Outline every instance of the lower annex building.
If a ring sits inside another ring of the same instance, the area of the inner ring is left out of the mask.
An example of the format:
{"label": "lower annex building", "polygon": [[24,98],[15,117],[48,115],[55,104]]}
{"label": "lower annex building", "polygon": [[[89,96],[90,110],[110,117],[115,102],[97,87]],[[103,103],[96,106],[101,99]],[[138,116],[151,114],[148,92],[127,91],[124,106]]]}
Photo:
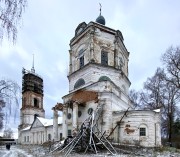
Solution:
{"label": "lower annex building", "polygon": [[[157,147],[161,145],[161,118],[159,110],[149,111],[151,110],[134,110],[128,95],[130,84],[131,84],[128,77],[128,69],[129,53],[124,44],[124,39],[122,34],[119,30],[115,30],[106,26],[104,17],[100,14],[96,21],[87,23],[83,22],[78,25],[75,31],[75,36],[70,40],[69,61],[69,72],[68,76],[69,84],[69,93],[63,97],[63,104],[58,104],[53,108],[54,118],[52,119],[45,119],[45,112],[43,108],[43,79],[35,73],[34,67],[29,71],[23,70],[22,97],[22,105],[20,118],[21,120],[19,127],[19,143],[24,144],[41,144],[47,141],[52,140],[56,141],[59,140],[64,139],[68,136],[72,135],[72,136],[76,135],[83,121],[90,115],[99,108],[102,108],[102,113],[97,123],[98,129],[116,143],[125,144],[139,145],[147,147]],[[62,117],[58,117],[58,110],[62,111]]]}

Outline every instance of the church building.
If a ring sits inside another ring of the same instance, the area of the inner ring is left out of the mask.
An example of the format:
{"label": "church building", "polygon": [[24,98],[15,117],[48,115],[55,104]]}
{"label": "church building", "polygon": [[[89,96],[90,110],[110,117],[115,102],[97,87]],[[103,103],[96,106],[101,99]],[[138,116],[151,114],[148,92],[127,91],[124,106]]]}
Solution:
{"label": "church building", "polygon": [[129,53],[124,43],[124,39],[122,34],[119,30],[115,30],[106,26],[105,25],[105,18],[100,14],[95,23],[90,21],[87,25],[85,22],[80,23],[76,28],[74,37],[70,40],[69,61],[69,73],[68,77],[69,81],[69,93],[63,97],[63,120],[62,124],[63,130],[63,137],[65,138],[69,135],[75,135],[86,118],[99,108],[102,108],[102,112],[98,121],[98,127],[100,131],[116,143],[127,144],[131,144],[152,147],[161,146],[160,115],[159,110],[151,111],[141,111],[133,110],[133,106],[129,98],[128,94],[131,83],[128,77],[128,69]]}
{"label": "church building", "polygon": [[[98,110],[102,110],[97,121],[98,129],[107,137],[111,139],[115,143],[124,144],[139,145],[147,147],[156,147],[161,145],[161,130],[160,126],[161,122],[161,118],[159,110],[149,111],[151,110],[134,110],[133,106],[128,95],[131,83],[128,77],[128,71],[129,53],[124,43],[124,39],[121,31],[110,28],[105,25],[105,19],[102,15],[100,10],[100,14],[95,22],[89,22],[88,24],[84,22],[80,23],[75,30],[75,36],[70,40],[69,61],[69,72],[68,76],[69,84],[69,93],[63,97],[63,104],[58,104],[53,108],[54,116],[53,122],[47,127],[44,122],[49,120],[44,119],[43,98],[43,79],[32,71],[30,72],[24,72],[23,79],[23,99],[21,111],[21,123],[19,127],[19,139],[22,144],[27,143],[27,137],[29,138],[28,142],[32,144],[40,144],[50,139],[55,141],[70,136],[75,136],[80,128],[83,121]],[[62,117],[58,118],[57,114],[58,110],[62,111]],[[48,138],[50,133],[53,133],[51,138]]]}

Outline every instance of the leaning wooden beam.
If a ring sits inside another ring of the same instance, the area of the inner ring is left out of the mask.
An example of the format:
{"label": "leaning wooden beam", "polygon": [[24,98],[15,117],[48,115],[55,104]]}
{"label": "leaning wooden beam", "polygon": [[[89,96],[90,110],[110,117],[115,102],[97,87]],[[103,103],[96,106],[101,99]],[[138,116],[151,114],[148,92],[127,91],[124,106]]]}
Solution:
{"label": "leaning wooden beam", "polygon": [[110,137],[116,128],[122,120],[128,111],[130,107],[128,107],[128,108],[123,115],[120,120],[121,121],[118,121],[116,125],[107,137],[107,139]]}

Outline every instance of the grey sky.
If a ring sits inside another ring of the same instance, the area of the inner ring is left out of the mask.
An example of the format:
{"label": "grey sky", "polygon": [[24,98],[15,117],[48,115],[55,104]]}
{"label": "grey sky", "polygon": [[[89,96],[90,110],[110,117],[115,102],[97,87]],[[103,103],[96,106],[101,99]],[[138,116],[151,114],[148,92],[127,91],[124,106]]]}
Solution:
{"label": "grey sky", "polygon": [[51,108],[58,102],[62,102],[62,96],[68,93],[68,80],[66,76],[68,72],[69,46],[70,39],[74,37],[75,30],[79,23],[84,21],[88,23],[91,21],[95,21],[99,14],[99,1],[102,5],[102,14],[106,20],[106,26],[121,31],[124,37],[124,42],[130,54],[129,63],[129,78],[132,84],[130,88],[141,89],[143,86],[143,82],[154,74],[156,68],[161,65],[160,60],[161,54],[165,52],[168,47],[172,45],[176,46],[179,45],[180,37],[180,0],[118,0],[106,1],[100,0],[86,1],[78,0],[74,1],[70,0],[29,0],[27,9],[23,17],[21,29],[19,29],[18,38],[16,45],[9,44],[5,39],[0,47],[0,78],[7,78],[15,80],[21,85],[22,77],[21,71],[23,67],[30,70],[32,66],[32,54],[35,53],[35,71],[44,78],[44,106],[47,118],[53,117],[52,116]]}

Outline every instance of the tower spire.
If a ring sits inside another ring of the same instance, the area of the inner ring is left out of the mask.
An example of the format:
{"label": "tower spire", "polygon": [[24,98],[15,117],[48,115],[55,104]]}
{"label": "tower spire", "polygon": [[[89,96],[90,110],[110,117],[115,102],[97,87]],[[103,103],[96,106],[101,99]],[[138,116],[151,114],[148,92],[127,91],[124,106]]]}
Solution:
{"label": "tower spire", "polygon": [[100,6],[100,15],[97,17],[96,22],[100,24],[105,25],[105,19],[101,14],[101,10],[102,6],[100,2],[99,4]]}
{"label": "tower spire", "polygon": [[100,17],[101,15],[101,10],[102,6],[101,3],[99,3],[100,7]]}
{"label": "tower spire", "polygon": [[34,64],[34,53],[33,56],[33,61],[31,71],[33,73],[35,73]]}

